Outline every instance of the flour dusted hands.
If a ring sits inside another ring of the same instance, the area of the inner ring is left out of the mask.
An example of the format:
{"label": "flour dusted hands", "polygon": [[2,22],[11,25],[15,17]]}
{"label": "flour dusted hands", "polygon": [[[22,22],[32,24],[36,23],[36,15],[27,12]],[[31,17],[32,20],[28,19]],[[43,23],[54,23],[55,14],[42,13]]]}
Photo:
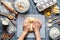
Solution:
{"label": "flour dusted hands", "polygon": [[36,40],[41,40],[40,35],[40,30],[42,25],[41,21],[37,18],[31,17],[30,17],[26,18],[26,20],[24,22],[24,28],[23,28],[25,32],[34,32],[36,37]]}
{"label": "flour dusted hands", "polygon": [[40,20],[36,18],[32,17],[30,17],[26,18],[26,20],[24,22],[23,29],[26,31],[38,31],[41,27],[42,24]]}
{"label": "flour dusted hands", "polygon": [[[30,31],[30,32],[33,31],[33,26],[34,18],[32,17],[27,17],[25,21],[24,22],[24,30],[26,29],[28,31]],[[28,30],[26,28],[30,29]]]}
{"label": "flour dusted hands", "polygon": [[33,29],[35,34],[36,40],[41,40],[40,34],[40,30],[42,25],[41,21],[39,19],[35,19],[34,23],[33,24]]}
{"label": "flour dusted hands", "polygon": [[36,18],[35,19],[35,20],[33,24],[33,28],[34,32],[37,31],[39,31],[41,28],[42,24],[40,20]]}
{"label": "flour dusted hands", "polygon": [[41,40],[40,35],[40,31],[39,31],[41,27],[41,25],[42,25],[40,20],[36,18],[32,17],[27,17],[24,22],[23,27],[23,32],[21,36],[20,36],[18,40],[24,40],[24,39],[29,32],[34,32],[36,37],[36,40]]}

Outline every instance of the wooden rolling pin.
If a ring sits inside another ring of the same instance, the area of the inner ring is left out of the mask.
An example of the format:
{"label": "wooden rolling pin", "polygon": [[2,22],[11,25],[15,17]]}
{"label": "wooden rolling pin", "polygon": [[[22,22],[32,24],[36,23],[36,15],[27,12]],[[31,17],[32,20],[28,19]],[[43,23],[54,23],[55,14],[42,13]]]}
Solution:
{"label": "wooden rolling pin", "polygon": [[15,8],[10,7],[6,2],[1,1],[2,4],[10,11],[16,14],[19,14],[13,9]]}

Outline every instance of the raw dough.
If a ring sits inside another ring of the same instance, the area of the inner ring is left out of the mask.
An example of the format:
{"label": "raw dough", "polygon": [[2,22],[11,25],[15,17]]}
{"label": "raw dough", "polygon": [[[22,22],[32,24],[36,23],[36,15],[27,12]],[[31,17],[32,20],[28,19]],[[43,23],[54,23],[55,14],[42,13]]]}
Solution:
{"label": "raw dough", "polygon": [[33,28],[32,28],[34,20],[36,20],[32,17],[28,17],[28,18],[25,19],[27,20],[23,21],[29,25],[28,27],[30,27],[30,31],[33,31]]}
{"label": "raw dough", "polygon": [[[30,31],[33,31],[33,26],[36,26],[33,24],[36,24],[38,26],[40,26],[40,21],[39,19],[32,17],[27,17],[25,21],[24,22],[25,25],[24,26],[28,27],[26,26],[30,27]],[[39,24],[39,25],[38,25],[38,24]]]}

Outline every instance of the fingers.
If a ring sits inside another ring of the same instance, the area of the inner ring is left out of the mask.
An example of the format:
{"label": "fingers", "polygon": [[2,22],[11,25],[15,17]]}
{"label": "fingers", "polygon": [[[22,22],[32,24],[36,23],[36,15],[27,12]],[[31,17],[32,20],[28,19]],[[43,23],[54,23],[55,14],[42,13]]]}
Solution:
{"label": "fingers", "polygon": [[[40,29],[42,24],[40,20],[36,18],[30,17],[26,18],[26,20],[24,22],[23,28],[26,32],[28,30],[29,32],[31,28],[32,30],[33,31],[38,30],[39,32],[39,28]],[[31,26],[31,24],[32,24],[32,25]]]}
{"label": "fingers", "polygon": [[33,24],[33,28],[35,32],[36,30],[39,31],[41,27],[42,24],[40,20],[39,19],[35,19],[34,23]]}
{"label": "fingers", "polygon": [[37,19],[35,19],[35,23],[39,24],[40,27],[42,23],[41,24],[41,20]]}
{"label": "fingers", "polygon": [[[26,20],[25,20],[23,25],[23,29],[26,34],[28,34],[28,32],[31,32],[30,29],[34,29],[32,30],[34,31],[36,36],[36,40],[40,40],[40,30],[38,29],[40,29],[42,24],[40,20],[36,18],[34,18],[28,17],[30,18],[26,18]],[[23,32],[23,34],[24,34],[24,33]]]}
{"label": "fingers", "polygon": [[24,23],[23,26],[23,30],[27,32],[29,31],[29,23]]}

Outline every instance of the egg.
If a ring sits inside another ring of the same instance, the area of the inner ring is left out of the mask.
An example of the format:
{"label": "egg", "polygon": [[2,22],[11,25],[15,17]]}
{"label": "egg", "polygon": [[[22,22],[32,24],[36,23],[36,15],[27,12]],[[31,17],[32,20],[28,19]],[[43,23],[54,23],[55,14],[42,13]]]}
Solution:
{"label": "egg", "polygon": [[51,23],[52,21],[52,19],[49,19],[48,22]]}
{"label": "egg", "polygon": [[46,25],[48,25],[48,27],[52,27],[53,24],[51,23]]}
{"label": "egg", "polygon": [[54,0],[52,1],[56,3],[57,1],[58,0]]}
{"label": "egg", "polygon": [[40,11],[41,11],[43,7],[42,8],[42,4],[38,3],[37,2],[36,6],[39,12]]}
{"label": "egg", "polygon": [[43,9],[44,8],[47,6],[43,5]]}
{"label": "egg", "polygon": [[34,0],[34,3],[38,3],[40,1],[38,0]]}
{"label": "egg", "polygon": [[44,4],[44,2],[41,2],[41,4]]}
{"label": "egg", "polygon": [[51,13],[50,9],[48,9],[44,11],[46,17],[51,17]]}
{"label": "egg", "polygon": [[48,7],[49,5],[47,2],[46,6]]}
{"label": "egg", "polygon": [[59,13],[60,11],[59,12],[59,7],[57,5],[53,5],[55,6],[52,6],[52,12],[55,13]]}
{"label": "egg", "polygon": [[52,2],[50,2],[50,5],[54,3]]}
{"label": "egg", "polygon": [[44,0],[44,2],[48,2],[48,0]]}

